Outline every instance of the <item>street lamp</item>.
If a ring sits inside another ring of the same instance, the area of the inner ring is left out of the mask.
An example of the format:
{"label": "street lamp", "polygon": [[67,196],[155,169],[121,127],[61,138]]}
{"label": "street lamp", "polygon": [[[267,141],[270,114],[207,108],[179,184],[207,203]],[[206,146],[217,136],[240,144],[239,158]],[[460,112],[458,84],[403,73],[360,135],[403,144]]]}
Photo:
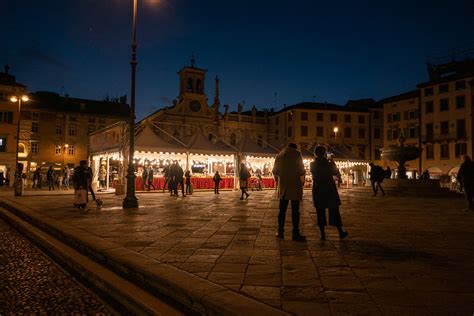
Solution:
{"label": "street lamp", "polygon": [[22,102],[26,102],[30,101],[28,95],[23,95],[19,96],[11,96],[10,101],[13,102],[18,102],[18,114],[17,133],[16,152],[14,182],[15,191],[15,196],[21,196],[22,194],[22,189],[23,185],[21,177],[21,170],[19,170],[18,160],[19,148],[20,123],[21,121],[21,108]]}
{"label": "street lamp", "polygon": [[134,148],[135,114],[135,87],[136,67],[137,63],[136,58],[136,30],[137,8],[137,0],[133,0],[133,33],[132,50],[131,71],[131,97],[130,106],[129,129],[129,150],[127,182],[127,187],[126,196],[123,201],[123,208],[138,208],[138,200],[135,194],[135,170],[133,162],[134,160]]}
{"label": "street lamp", "polygon": [[337,138],[338,127],[334,127],[333,130],[333,131],[335,135],[335,140],[336,142]]}

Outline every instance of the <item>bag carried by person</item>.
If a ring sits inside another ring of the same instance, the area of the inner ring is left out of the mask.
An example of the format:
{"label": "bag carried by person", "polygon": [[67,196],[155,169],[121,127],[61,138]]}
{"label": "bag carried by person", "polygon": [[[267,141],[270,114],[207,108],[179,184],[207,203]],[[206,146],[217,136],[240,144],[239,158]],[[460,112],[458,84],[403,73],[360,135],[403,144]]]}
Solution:
{"label": "bag carried by person", "polygon": [[190,194],[193,194],[194,188],[192,184],[190,184],[190,189],[189,190]]}
{"label": "bag carried by person", "polygon": [[87,191],[84,189],[76,189],[74,192],[74,206],[79,207],[85,207],[87,203],[86,201],[87,195]]}

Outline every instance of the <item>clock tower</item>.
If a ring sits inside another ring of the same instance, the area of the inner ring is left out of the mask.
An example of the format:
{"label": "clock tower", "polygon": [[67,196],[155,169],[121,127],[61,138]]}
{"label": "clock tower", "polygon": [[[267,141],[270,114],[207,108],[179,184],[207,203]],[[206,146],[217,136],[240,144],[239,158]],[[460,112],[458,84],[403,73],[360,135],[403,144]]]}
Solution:
{"label": "clock tower", "polygon": [[182,68],[178,73],[180,80],[180,84],[179,103],[185,107],[185,113],[192,115],[206,115],[209,109],[207,102],[207,97],[205,93],[205,75],[207,70],[195,67],[195,60],[193,56],[191,60],[191,66]]}

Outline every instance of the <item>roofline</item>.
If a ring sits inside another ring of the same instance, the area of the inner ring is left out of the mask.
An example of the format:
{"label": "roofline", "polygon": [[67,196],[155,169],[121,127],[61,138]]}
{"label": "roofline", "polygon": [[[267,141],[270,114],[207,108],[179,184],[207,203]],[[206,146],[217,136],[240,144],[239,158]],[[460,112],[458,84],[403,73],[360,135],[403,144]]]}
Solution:
{"label": "roofline", "polygon": [[418,84],[416,88],[422,88],[431,86],[443,83],[465,79],[470,77],[474,77],[474,73],[464,73],[462,74],[456,74],[435,80],[422,83]]}
{"label": "roofline", "polygon": [[414,90],[385,98],[377,101],[379,103],[386,104],[384,103],[389,103],[397,101],[405,100],[409,99],[418,98],[420,94],[420,92],[417,88],[417,90]]}

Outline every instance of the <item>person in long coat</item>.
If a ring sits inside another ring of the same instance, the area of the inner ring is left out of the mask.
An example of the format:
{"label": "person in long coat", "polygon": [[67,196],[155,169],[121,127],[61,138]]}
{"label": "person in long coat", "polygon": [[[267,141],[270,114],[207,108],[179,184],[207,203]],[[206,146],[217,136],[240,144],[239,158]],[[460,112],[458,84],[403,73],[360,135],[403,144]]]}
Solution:
{"label": "person in long coat", "polygon": [[284,239],[284,228],[287,208],[290,200],[291,201],[292,217],[293,230],[292,239],[295,241],[306,241],[306,237],[300,234],[299,226],[300,218],[300,202],[303,196],[303,190],[305,171],[301,154],[294,143],[289,143],[276,157],[272,172],[276,179],[278,186],[279,204],[278,227],[278,231],[276,235],[279,239]]}
{"label": "person in long coat", "polygon": [[248,188],[248,180],[251,176],[251,175],[248,169],[245,164],[246,163],[241,163],[240,167],[239,176],[239,183],[241,191],[241,195],[240,200],[243,200],[244,198],[244,193],[246,196],[246,200],[249,196],[249,193],[247,192]]}
{"label": "person in long coat", "polygon": [[312,191],[313,203],[316,209],[317,217],[317,222],[321,235],[320,239],[325,241],[325,226],[327,226],[326,213],[327,208],[329,211],[329,225],[337,228],[341,239],[347,236],[349,234],[342,229],[342,221],[339,210],[341,202],[333,176],[340,174],[334,162],[329,161],[325,156],[326,148],[322,146],[317,146],[314,151],[315,157],[315,161],[310,164],[310,170],[312,174],[313,182]]}
{"label": "person in long coat", "polygon": [[461,165],[457,176],[457,180],[463,185],[465,196],[467,204],[467,208],[463,210],[468,211],[473,210],[474,180],[474,163],[468,155],[464,155],[464,161]]}

